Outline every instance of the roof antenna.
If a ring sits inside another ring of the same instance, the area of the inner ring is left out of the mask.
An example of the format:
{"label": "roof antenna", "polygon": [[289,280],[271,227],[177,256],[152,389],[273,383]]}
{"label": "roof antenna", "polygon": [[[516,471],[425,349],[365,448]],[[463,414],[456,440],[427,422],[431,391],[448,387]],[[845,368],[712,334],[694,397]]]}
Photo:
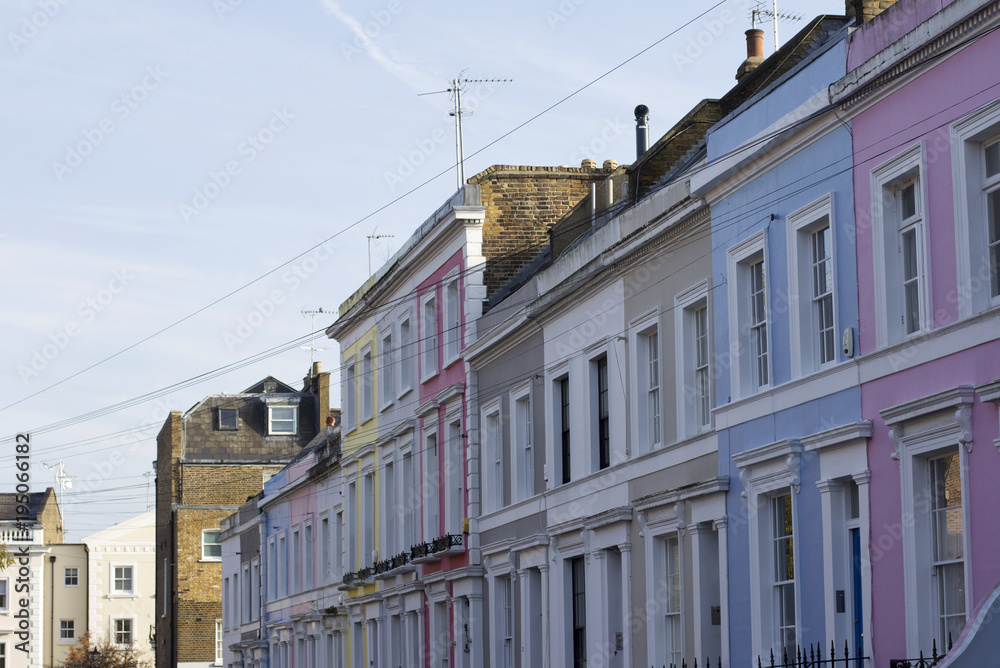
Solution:
{"label": "roof antenna", "polygon": [[[310,343],[309,348],[311,352],[309,374],[312,375],[314,367],[314,353],[318,351],[323,351],[326,349],[315,348],[315,337],[313,336],[316,330],[315,327],[315,318],[317,314],[325,314],[329,312],[324,310],[321,306],[318,310],[310,310],[302,309],[301,313],[303,317],[307,316],[311,316]],[[308,347],[302,346],[300,348],[305,349]]]}
{"label": "roof antenna", "polygon": [[369,277],[372,277],[371,254],[371,249],[372,241],[377,241],[381,239],[393,238],[395,236],[391,234],[377,234],[377,225],[371,235],[367,235],[368,243],[368,259]]}
{"label": "roof antenna", "polygon": [[461,190],[465,183],[464,160],[464,151],[462,121],[462,115],[472,115],[473,111],[467,111],[462,108],[461,99],[465,84],[476,83],[503,83],[512,82],[513,79],[463,79],[464,69],[458,76],[451,81],[451,87],[440,91],[418,94],[420,96],[444,93],[451,93],[454,101],[454,109],[448,114],[455,118],[456,144],[457,188]]}
{"label": "roof antenna", "polygon": [[779,12],[777,6],[777,0],[772,0],[772,7],[770,10],[761,8],[763,0],[758,0],[757,7],[751,10],[752,29],[756,29],[757,21],[764,22],[770,18],[773,22],[774,47],[775,53],[778,49],[779,42],[778,35],[778,19],[796,22],[803,20],[803,16],[787,13]]}

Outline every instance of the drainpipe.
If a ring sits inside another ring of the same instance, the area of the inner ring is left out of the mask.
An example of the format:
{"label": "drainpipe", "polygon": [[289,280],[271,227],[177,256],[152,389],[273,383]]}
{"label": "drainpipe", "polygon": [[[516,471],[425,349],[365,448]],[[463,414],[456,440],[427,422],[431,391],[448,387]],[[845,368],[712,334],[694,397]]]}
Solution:
{"label": "drainpipe", "polygon": [[54,666],[54,619],[55,605],[54,596],[55,574],[55,569],[56,555],[50,555],[49,558],[51,575],[50,584],[50,627],[49,631],[50,639],[50,648],[49,665]]}

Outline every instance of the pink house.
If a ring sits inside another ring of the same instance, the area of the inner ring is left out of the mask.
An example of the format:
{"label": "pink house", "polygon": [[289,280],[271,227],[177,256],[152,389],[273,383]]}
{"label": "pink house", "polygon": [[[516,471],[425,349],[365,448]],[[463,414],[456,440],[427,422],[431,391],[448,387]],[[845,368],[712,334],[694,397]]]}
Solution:
{"label": "pink house", "polygon": [[1000,400],[1000,66],[1000,34],[992,32],[1000,23],[999,3],[981,0],[925,2],[902,0],[854,32],[848,46],[848,75],[831,88],[832,96],[853,131],[855,211],[859,294],[858,373],[862,388],[862,415],[874,425],[868,449],[871,497],[870,571],[872,584],[872,666],[888,666],[890,660],[942,653],[953,643],[969,645],[983,620],[974,614],[1000,584],[1000,535],[995,514],[1000,500],[1000,424],[997,407]]}

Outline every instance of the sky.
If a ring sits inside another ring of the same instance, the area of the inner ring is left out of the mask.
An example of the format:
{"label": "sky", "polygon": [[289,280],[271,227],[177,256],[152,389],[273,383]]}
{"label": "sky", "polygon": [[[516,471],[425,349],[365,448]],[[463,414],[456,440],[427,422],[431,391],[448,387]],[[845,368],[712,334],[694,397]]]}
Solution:
{"label": "sky", "polygon": [[[320,335],[309,350],[309,333],[331,325],[338,306],[457,189],[453,100],[447,91],[456,77],[474,80],[462,88],[466,177],[497,164],[578,166],[584,158],[628,164],[635,158],[634,107],[650,107],[650,140],[655,141],[701,99],[720,97],[735,83],[755,2],[748,0],[697,3],[578,0],[508,0],[502,3],[415,2],[411,0],[174,0],[154,3],[119,0],[6,0],[0,4],[0,77],[3,148],[0,164],[0,263],[4,294],[1,304],[0,493],[16,490],[15,435],[30,433],[30,491],[54,487],[58,465],[72,481],[61,502],[69,542],[138,514],[152,501],[156,435],[170,410],[186,411],[207,394],[241,391],[269,374],[299,388],[313,357],[334,373],[332,404],[339,407],[338,346]],[[844,13],[844,2],[787,0],[778,12],[805,17]],[[794,35],[805,21],[780,20],[779,41]],[[773,49],[772,24],[764,23],[766,55]]]}

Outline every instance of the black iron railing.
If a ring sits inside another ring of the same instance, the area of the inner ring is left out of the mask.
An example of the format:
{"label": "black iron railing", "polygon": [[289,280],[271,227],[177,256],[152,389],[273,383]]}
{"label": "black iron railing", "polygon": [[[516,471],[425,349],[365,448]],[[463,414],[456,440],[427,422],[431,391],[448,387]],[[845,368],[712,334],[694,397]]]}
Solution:
{"label": "black iron railing", "polygon": [[[939,655],[935,640],[932,641],[932,648],[930,656],[925,657],[922,650],[919,654],[919,657],[914,659],[892,659],[889,664],[890,668],[931,668],[944,658],[945,654]],[[948,651],[950,651],[953,645],[951,633],[948,634]]]}

